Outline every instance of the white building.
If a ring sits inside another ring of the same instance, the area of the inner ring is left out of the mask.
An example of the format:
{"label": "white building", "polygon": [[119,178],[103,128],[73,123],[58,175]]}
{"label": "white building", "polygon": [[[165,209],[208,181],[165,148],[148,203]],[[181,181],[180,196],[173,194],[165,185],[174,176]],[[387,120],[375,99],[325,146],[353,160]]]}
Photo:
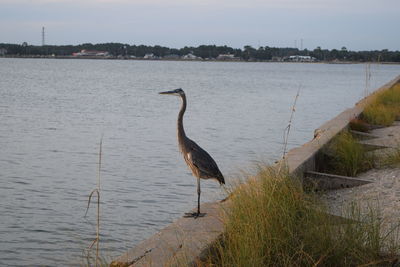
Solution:
{"label": "white building", "polygon": [[238,60],[240,59],[236,57],[232,54],[219,54],[216,59],[219,60]]}
{"label": "white building", "polygon": [[316,61],[316,58],[309,56],[293,55],[294,56],[289,56],[288,60],[294,62],[312,62]]}
{"label": "white building", "polygon": [[183,56],[182,59],[187,60],[195,60],[200,59],[200,58],[196,56],[191,53],[188,54]]}
{"label": "white building", "polygon": [[85,50],[85,49],[79,52],[71,54],[74,56],[84,56],[101,57],[105,57],[109,56],[109,53],[106,51],[89,50]]}
{"label": "white building", "polygon": [[148,54],[144,54],[146,55],[142,58],[147,59],[155,59],[156,58],[154,54],[152,53],[146,53]]}

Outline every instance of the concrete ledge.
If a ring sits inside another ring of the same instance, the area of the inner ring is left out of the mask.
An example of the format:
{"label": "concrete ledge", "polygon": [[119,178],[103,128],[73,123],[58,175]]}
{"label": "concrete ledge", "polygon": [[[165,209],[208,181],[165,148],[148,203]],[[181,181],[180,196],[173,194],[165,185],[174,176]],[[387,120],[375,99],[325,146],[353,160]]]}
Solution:
{"label": "concrete ledge", "polygon": [[347,109],[331,120],[325,123],[314,132],[314,139],[300,147],[290,150],[286,157],[287,164],[290,173],[294,174],[300,177],[303,177],[303,172],[315,170],[315,157],[321,148],[328,144],[330,140],[349,125],[349,121],[359,116],[362,112],[367,104],[373,100],[373,96],[378,93],[388,89],[400,81],[400,75],[394,79],[381,87],[371,94],[361,100],[352,108]]}
{"label": "concrete ledge", "polygon": [[184,266],[189,265],[196,265],[196,261],[205,256],[210,245],[216,241],[223,232],[223,223],[222,219],[224,211],[229,202],[220,203],[216,201],[212,203],[206,203],[202,204],[202,212],[206,212],[206,216],[197,218],[180,218],[162,230],[119,257],[114,260],[111,266],[168,266],[180,264]]}
{"label": "concrete ledge", "polygon": [[[224,231],[223,218],[224,210],[228,209],[229,201],[221,203],[215,202],[202,204],[202,211],[207,212],[206,216],[198,219],[188,218],[181,218],[163,229],[113,261],[111,266],[148,266],[195,265],[200,259],[206,255],[209,249],[218,239]],[[360,115],[364,108],[371,100],[371,96],[378,92],[386,90],[396,83],[400,81],[400,75],[383,86],[369,96],[363,99],[352,108],[346,110],[333,119],[327,122],[315,131],[314,138],[309,142],[300,147],[290,150],[285,159],[287,165],[290,173],[299,177],[303,178],[305,172],[315,170],[315,158],[320,149],[326,145],[331,139],[348,126],[350,120]]]}

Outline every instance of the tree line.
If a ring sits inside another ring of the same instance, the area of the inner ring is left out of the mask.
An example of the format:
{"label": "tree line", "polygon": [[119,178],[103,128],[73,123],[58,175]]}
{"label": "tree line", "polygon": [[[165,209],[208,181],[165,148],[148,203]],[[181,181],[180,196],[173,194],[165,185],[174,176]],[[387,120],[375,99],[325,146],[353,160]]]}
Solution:
{"label": "tree line", "polygon": [[179,56],[183,56],[190,53],[200,58],[207,59],[215,59],[221,54],[230,54],[239,59],[249,61],[260,61],[277,60],[295,55],[314,57],[318,61],[344,61],[367,62],[400,62],[400,51],[379,50],[367,51],[353,51],[347,50],[345,46],[340,49],[322,49],[320,46],[312,50],[293,48],[281,48],[265,46],[260,46],[258,49],[248,45],[240,49],[227,46],[207,45],[202,45],[195,47],[171,48],[157,45],[153,46],[141,45],[133,45],[118,43],[106,43],[94,44],[88,43],[77,45],[46,45],[42,46],[30,45],[24,42],[23,44],[14,44],[0,43],[0,55],[13,56],[69,56],[82,50],[89,50],[106,51],[112,56],[132,56],[140,58],[148,54],[152,54],[156,57],[161,58],[172,55]]}

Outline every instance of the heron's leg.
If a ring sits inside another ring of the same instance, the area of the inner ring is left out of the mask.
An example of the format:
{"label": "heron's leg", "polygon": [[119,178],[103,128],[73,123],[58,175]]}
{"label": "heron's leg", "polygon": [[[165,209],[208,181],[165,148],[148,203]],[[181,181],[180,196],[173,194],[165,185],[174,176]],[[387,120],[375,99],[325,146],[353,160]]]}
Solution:
{"label": "heron's leg", "polygon": [[200,217],[204,217],[205,215],[205,213],[200,213],[200,199],[201,191],[200,182],[200,178],[197,178],[197,188],[198,198],[198,202],[197,213],[195,214],[195,218]]}
{"label": "heron's leg", "polygon": [[205,213],[200,213],[200,197],[201,193],[200,182],[200,178],[197,178],[197,189],[198,199],[197,212],[189,213],[185,213],[185,216],[183,217],[195,217],[193,218],[204,217],[205,215]]}
{"label": "heron's leg", "polygon": [[198,201],[198,209],[197,214],[200,215],[200,196],[201,192],[200,183],[200,178],[197,178],[197,185]]}

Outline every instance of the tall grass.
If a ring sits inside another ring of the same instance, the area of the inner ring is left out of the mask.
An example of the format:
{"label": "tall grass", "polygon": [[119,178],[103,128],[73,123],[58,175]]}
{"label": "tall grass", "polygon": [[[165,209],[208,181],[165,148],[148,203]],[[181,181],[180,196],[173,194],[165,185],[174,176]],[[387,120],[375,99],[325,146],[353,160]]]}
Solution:
{"label": "tall grass", "polygon": [[389,152],[383,160],[382,163],[383,166],[396,167],[400,167],[400,144],[398,144],[396,148],[393,151]]}
{"label": "tall grass", "polygon": [[373,103],[375,104],[368,105],[364,110],[362,114],[362,118],[367,122],[371,124],[381,125],[385,126],[389,126],[392,125],[396,118],[396,112],[395,108],[389,107],[381,103]]}
{"label": "tall grass", "polygon": [[344,131],[336,136],[328,146],[326,149],[328,154],[329,154],[333,157],[331,164],[333,168],[333,172],[338,174],[350,176],[355,176],[359,173],[373,167],[373,160],[372,156],[368,155],[362,145],[358,143],[356,139],[348,132]]}
{"label": "tall grass", "polygon": [[380,93],[376,94],[373,98],[370,104],[366,106],[362,114],[362,117],[367,123],[380,125],[389,126],[400,116],[400,83],[397,83],[389,89]]}
{"label": "tall grass", "polygon": [[[299,181],[289,177],[287,173],[279,173],[275,170],[270,168],[264,168],[257,176],[246,184],[238,187],[232,197],[232,202],[225,218],[225,231],[220,242],[216,245],[210,257],[204,262],[205,266],[237,267],[258,266],[353,266],[375,262],[382,263],[393,256],[382,257],[381,252],[384,248],[387,237],[382,237],[379,217],[374,213],[370,213],[364,218],[355,206],[347,213],[351,221],[344,223],[339,220],[334,220],[332,216],[327,214],[325,208],[314,195],[310,195],[304,192]],[[400,252],[395,248],[389,250],[393,253]]]}

